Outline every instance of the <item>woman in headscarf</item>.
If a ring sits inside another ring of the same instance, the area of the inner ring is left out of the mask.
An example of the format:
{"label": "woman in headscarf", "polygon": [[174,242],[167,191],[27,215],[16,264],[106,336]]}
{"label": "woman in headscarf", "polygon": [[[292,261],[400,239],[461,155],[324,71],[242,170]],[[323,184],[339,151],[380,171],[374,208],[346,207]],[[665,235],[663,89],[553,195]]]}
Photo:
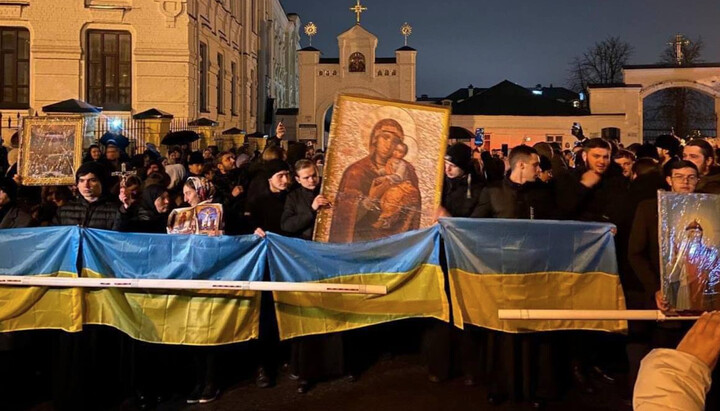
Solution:
{"label": "woman in headscarf", "polygon": [[[186,400],[187,404],[203,403],[207,403],[215,400],[220,392],[216,381],[217,369],[216,352],[213,347],[197,347],[193,349],[193,358],[195,366],[195,374],[196,380],[194,388]],[[212,202],[215,191],[214,185],[209,181],[203,177],[189,177],[183,186],[183,194],[185,202],[192,207],[202,204]]]}
{"label": "woman in headscarf", "polygon": [[183,195],[186,203],[193,207],[200,204],[212,202],[215,194],[215,188],[213,184],[203,177],[189,177],[183,187]]}

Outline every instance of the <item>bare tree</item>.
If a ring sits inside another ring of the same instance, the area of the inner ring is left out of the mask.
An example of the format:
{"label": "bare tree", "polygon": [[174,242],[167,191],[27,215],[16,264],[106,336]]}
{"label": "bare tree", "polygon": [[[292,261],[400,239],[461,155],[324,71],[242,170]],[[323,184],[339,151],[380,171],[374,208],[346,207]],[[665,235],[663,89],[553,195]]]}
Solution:
{"label": "bare tree", "polygon": [[[707,133],[716,127],[715,114],[713,107],[714,99],[696,90],[685,88],[672,88],[662,90],[648,97],[645,103],[647,110],[645,115],[647,123],[647,134],[667,134],[673,129],[676,135],[684,138],[694,134],[696,130]],[[672,36],[660,56],[660,64],[671,66],[690,66],[702,62],[702,53],[704,46],[702,38],[694,40],[687,40],[683,37]],[[678,60],[678,43],[681,52]]]}
{"label": "bare tree", "polygon": [[621,83],[623,80],[623,67],[627,62],[633,51],[632,46],[618,37],[610,37],[595,44],[580,56],[574,58],[571,63],[569,81],[571,88],[578,92],[586,91],[589,84],[606,84]]}

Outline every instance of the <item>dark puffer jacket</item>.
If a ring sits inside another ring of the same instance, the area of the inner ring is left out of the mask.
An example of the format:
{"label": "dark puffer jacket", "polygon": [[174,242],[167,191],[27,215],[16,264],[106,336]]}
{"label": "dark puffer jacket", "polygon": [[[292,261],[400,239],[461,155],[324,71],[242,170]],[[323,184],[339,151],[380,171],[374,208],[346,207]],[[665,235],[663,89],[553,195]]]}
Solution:
{"label": "dark puffer jacket", "polygon": [[556,219],[560,216],[555,204],[551,186],[539,181],[522,184],[511,182],[507,176],[503,181],[492,184],[484,189],[479,199],[479,213],[478,217],[485,218],[534,219]]}
{"label": "dark puffer jacket", "polygon": [[111,230],[116,230],[119,224],[119,210],[120,206],[119,202],[113,201],[111,197],[105,196],[92,203],[87,202],[82,196],[74,199],[67,204],[59,208],[52,224],[58,226],[67,225],[78,225],[87,228],[93,228]]}
{"label": "dark puffer jacket", "polygon": [[289,193],[286,199],[282,216],[281,225],[282,230],[294,237],[298,237],[308,240],[312,239],[317,211],[312,209],[312,204],[316,196],[319,194],[320,188],[319,184],[315,190],[309,190],[303,187],[297,187]]}

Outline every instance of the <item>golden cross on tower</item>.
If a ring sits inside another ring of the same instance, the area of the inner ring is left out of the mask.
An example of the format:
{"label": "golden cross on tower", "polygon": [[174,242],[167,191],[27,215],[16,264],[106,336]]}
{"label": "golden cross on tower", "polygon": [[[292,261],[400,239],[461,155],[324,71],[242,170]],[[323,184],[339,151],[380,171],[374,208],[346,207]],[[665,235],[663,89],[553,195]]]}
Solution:
{"label": "golden cross on tower", "polygon": [[360,22],[360,14],[368,9],[360,4],[360,0],[357,0],[357,4],[349,9],[356,14],[356,23],[359,24]]}

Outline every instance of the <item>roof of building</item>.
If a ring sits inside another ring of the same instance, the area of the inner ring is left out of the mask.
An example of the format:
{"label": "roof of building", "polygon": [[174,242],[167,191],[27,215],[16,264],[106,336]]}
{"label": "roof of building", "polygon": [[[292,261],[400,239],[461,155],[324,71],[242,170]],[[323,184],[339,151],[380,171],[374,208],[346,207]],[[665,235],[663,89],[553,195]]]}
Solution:
{"label": "roof of building", "polygon": [[171,119],[175,117],[171,114],[155,108],[152,108],[137,114],[133,115],[133,119],[141,119],[139,120],[148,119]]}
{"label": "roof of building", "polygon": [[303,52],[301,51],[310,51],[315,52],[315,51],[319,52],[320,50],[314,47],[310,46],[303,48],[297,51]]}
{"label": "roof of building", "polygon": [[720,67],[720,63],[716,62],[710,62],[706,63],[695,63],[684,65],[666,64],[668,63],[658,64],[634,65],[626,65],[622,68],[628,70],[639,69],[671,69],[694,68],[715,68]]}
{"label": "roof of building", "polygon": [[417,51],[417,50],[411,47],[407,46],[404,46],[399,48],[395,51]]}
{"label": "roof of building", "polygon": [[188,123],[188,126],[207,126],[214,127],[218,125],[218,123],[217,122],[207,118],[202,117],[202,118],[197,119]]}
{"label": "roof of building", "polygon": [[453,105],[453,114],[468,115],[504,115],[527,116],[560,116],[583,115],[587,114],[586,110],[576,108],[571,104],[562,102],[542,94],[534,94],[531,90],[506,80],[480,93],[474,93],[472,97]]}
{"label": "roof of building", "polygon": [[47,105],[42,107],[42,111],[46,113],[99,113],[102,111],[102,107],[94,106],[84,101],[76,99],[70,99]]}

